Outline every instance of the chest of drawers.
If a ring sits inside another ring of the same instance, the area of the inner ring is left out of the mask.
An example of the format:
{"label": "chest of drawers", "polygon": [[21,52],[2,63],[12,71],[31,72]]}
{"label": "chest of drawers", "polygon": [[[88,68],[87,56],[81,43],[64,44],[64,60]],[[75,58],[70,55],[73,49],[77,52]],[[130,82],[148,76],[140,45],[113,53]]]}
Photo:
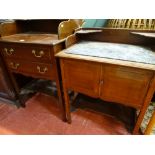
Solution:
{"label": "chest of drawers", "polygon": [[[17,90],[17,92],[21,92],[18,86],[18,82],[14,77],[12,73],[17,73],[26,76],[34,78],[39,78],[47,80],[55,81],[56,83],[58,95],[58,99],[62,110],[62,116],[64,114],[62,98],[62,92],[60,84],[60,79],[58,67],[58,64],[54,55],[55,54],[64,48],[64,40],[59,41],[57,35],[53,34],[48,34],[40,33],[42,34],[28,33],[23,33],[19,34],[15,34],[10,36],[2,37],[1,41],[0,42],[0,50],[6,65],[10,73],[11,77],[14,82],[15,87]],[[66,118],[63,116],[64,120]]]}

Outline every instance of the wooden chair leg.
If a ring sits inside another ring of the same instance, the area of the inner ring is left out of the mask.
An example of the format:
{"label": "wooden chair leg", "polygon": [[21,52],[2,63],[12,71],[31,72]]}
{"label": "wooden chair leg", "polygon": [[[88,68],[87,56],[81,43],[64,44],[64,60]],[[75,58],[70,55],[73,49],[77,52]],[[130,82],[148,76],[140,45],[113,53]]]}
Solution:
{"label": "wooden chair leg", "polygon": [[150,135],[153,129],[154,126],[155,128],[155,110],[152,116],[146,129],[144,134],[146,135]]}

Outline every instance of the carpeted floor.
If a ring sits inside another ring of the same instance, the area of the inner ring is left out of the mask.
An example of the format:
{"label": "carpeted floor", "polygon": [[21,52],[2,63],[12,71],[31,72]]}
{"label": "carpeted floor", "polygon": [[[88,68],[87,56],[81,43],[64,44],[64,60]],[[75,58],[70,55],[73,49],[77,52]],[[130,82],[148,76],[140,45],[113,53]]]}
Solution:
{"label": "carpeted floor", "polygon": [[98,135],[102,134],[105,135],[110,134],[115,135],[130,134],[123,123],[112,116],[84,109],[77,109],[76,111],[72,112],[72,124],[68,124],[62,121],[61,118],[60,111],[57,104],[57,100],[54,97],[39,93],[32,98],[28,100],[26,104],[26,108],[21,108],[17,109],[16,106],[7,104],[0,102],[0,134],[31,134],[29,135],[36,134],[53,134],[59,135],[74,134],[72,135],[80,134],[80,135],[84,134]]}

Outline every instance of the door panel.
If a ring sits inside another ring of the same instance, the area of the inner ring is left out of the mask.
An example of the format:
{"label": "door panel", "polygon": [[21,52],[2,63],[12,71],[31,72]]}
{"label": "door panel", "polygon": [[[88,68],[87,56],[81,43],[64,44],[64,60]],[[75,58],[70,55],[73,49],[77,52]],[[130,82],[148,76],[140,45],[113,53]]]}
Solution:
{"label": "door panel", "polygon": [[150,71],[140,69],[125,67],[110,65],[103,65],[102,68],[102,76],[103,82],[100,86],[100,95],[103,100],[120,103],[137,108],[139,108],[141,107],[145,96],[149,86],[149,82],[153,76],[153,73]]}
{"label": "door panel", "polygon": [[65,76],[65,80],[67,88],[72,89],[78,92],[95,97],[98,97],[99,95],[99,85],[101,69],[101,65],[96,63],[83,61],[79,60],[64,60],[63,63],[64,63],[63,67]]}

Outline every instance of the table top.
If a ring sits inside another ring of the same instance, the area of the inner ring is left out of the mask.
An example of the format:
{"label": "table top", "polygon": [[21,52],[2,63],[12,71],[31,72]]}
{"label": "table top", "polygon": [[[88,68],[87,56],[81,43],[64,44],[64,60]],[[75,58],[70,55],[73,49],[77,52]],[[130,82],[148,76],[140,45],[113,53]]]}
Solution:
{"label": "table top", "polygon": [[58,42],[60,42],[60,40],[58,40],[58,35],[56,34],[39,33],[37,33],[39,32],[28,32],[24,33],[21,33],[7,36],[1,37],[0,41],[5,42],[23,43],[29,43],[44,44],[54,44]]}

